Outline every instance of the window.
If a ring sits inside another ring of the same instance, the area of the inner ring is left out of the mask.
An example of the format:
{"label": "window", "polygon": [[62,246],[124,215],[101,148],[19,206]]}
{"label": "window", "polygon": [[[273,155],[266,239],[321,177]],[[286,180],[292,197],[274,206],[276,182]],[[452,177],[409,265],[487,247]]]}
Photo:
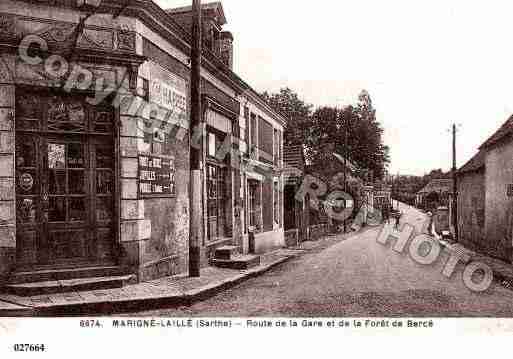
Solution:
{"label": "window", "polygon": [[213,133],[208,133],[208,155],[212,157],[214,157],[216,156],[217,144],[216,135]]}
{"label": "window", "polygon": [[250,142],[249,133],[249,125],[250,127],[249,118],[249,109],[250,108],[246,107],[244,109],[244,115],[245,131],[244,138],[249,148],[249,140]]}
{"label": "window", "polygon": [[274,182],[274,222],[278,224],[280,224],[280,199],[279,182],[275,181],[277,182]]}
{"label": "window", "polygon": [[[210,129],[207,132],[207,152],[208,156],[212,158],[216,158],[220,160],[224,160],[226,155],[228,155],[230,149],[228,144],[223,143],[227,138],[225,134],[221,134],[220,132],[216,132]],[[224,154],[220,153],[225,150]],[[224,147],[228,145],[228,147]]]}
{"label": "window", "polygon": [[226,170],[216,165],[208,164],[207,167],[207,191],[208,201],[207,205],[208,217],[208,236],[209,240],[215,240],[226,236],[225,224],[226,215],[225,217],[226,187]]}
{"label": "window", "polygon": [[274,129],[274,165],[279,166],[281,162],[281,133],[278,129]]}
{"label": "window", "polygon": [[258,145],[260,158],[259,159],[260,161],[264,161],[272,164],[274,159],[273,156],[273,136],[274,136],[272,124],[259,117],[258,120],[258,124],[259,128],[258,133],[258,139],[259,137]]}
{"label": "window", "polygon": [[[250,128],[250,140],[249,144],[250,148],[250,150],[252,146],[257,146],[257,118],[255,114],[251,113]],[[250,151],[251,154],[251,150]]]}
{"label": "window", "polygon": [[250,180],[248,182],[248,208],[249,226],[253,227],[258,230],[260,227],[259,214],[258,212],[260,209],[259,205],[260,201],[260,192],[259,190],[260,184],[258,181]]}

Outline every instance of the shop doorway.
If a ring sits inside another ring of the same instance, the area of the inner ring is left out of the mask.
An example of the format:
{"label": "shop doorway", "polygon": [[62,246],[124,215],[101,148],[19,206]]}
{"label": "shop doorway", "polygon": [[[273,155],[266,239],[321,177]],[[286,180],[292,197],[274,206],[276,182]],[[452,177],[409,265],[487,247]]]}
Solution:
{"label": "shop doorway", "polygon": [[18,270],[28,270],[41,267],[59,268],[114,264],[117,212],[115,204],[116,196],[116,164],[113,108],[107,104],[93,106],[86,101],[86,95],[16,89],[16,196],[17,226],[17,258]]}

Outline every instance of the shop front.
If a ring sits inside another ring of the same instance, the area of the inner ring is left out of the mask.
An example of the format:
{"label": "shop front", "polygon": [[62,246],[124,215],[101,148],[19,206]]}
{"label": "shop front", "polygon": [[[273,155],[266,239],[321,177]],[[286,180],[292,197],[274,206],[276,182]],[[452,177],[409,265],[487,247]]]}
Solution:
{"label": "shop front", "polygon": [[[144,58],[136,53],[135,34],[129,31],[104,28],[96,28],[95,38],[110,35],[118,40],[114,42],[104,42],[101,49],[79,39],[73,51],[66,47],[75,25],[56,20],[40,19],[11,14],[0,14],[3,32],[0,39],[0,278],[2,283],[30,282],[53,279],[56,273],[66,273],[65,277],[71,277],[73,272],[79,276],[90,274],[99,276],[125,273],[129,271],[120,231],[121,206],[120,113],[121,105],[120,96],[127,96],[136,90],[138,66],[144,62]],[[12,8],[12,12],[23,12],[19,3],[20,9]]]}
{"label": "shop front", "polygon": [[237,113],[210,96],[204,94],[203,101],[205,108],[204,112],[206,128],[205,133],[206,142],[205,151],[205,191],[203,208],[205,209],[205,222],[204,259],[207,263],[212,258],[216,248],[225,245],[238,245],[238,240],[234,234],[234,226],[238,230],[238,224],[235,220],[234,203],[234,184],[237,174],[236,156],[233,147],[234,128],[237,123],[238,117]]}
{"label": "shop front", "polygon": [[117,231],[115,224],[118,217],[116,203],[117,186],[115,179],[118,175],[116,157],[115,112],[110,104],[90,105],[86,100],[87,95],[62,93],[58,90],[33,90],[21,86],[16,88],[15,122],[16,126],[15,167],[17,226],[16,251],[16,270],[26,270],[45,268],[110,265],[115,264]]}

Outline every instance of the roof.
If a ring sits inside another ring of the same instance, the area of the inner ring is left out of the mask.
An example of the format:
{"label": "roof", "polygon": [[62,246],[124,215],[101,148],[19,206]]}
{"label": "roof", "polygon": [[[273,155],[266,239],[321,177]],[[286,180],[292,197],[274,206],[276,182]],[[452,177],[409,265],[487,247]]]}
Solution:
{"label": "roof", "polygon": [[422,193],[441,192],[451,192],[452,190],[453,181],[450,179],[433,179],[422,189],[418,192],[416,193],[420,194]]}
{"label": "roof", "polygon": [[489,139],[483,143],[479,149],[486,149],[494,145],[505,138],[513,133],[513,116],[511,116]]}
{"label": "roof", "polygon": [[[165,10],[153,0],[125,0],[122,2],[118,0],[104,0],[101,7],[107,12],[116,13],[120,11],[125,11],[128,7],[130,10],[130,14],[124,16],[132,16],[139,19],[149,26],[151,30],[163,36],[165,40],[170,42],[181,52],[185,54],[189,54],[191,49],[192,40],[190,32],[185,29],[181,26],[173,15],[174,10],[178,15],[180,11],[187,11],[187,7]],[[217,78],[240,94],[248,97],[254,101],[268,114],[273,117],[285,127],[288,121],[286,117],[272,108],[258,92],[230,68],[216,55],[204,49],[202,65]],[[37,4],[45,4],[49,6],[78,8],[77,1],[67,0],[38,0]],[[214,3],[202,4],[203,8],[210,9],[216,9],[222,12],[222,6],[220,2],[212,2]],[[33,4],[34,0],[18,0],[28,3]],[[220,14],[224,19],[224,11]]]}
{"label": "roof", "polygon": [[[223,7],[221,2],[210,2],[212,3],[208,3],[202,4],[202,10],[213,10],[217,12],[219,16],[218,21],[221,25],[223,25],[227,23]],[[165,9],[166,12],[171,15],[192,12],[192,6],[190,5],[188,6],[179,7],[177,8]]]}
{"label": "roof", "polygon": [[464,173],[473,172],[477,171],[485,166],[485,159],[486,153],[484,150],[480,150],[477,154],[472,157],[469,161],[458,170],[458,173],[462,174]]}
{"label": "roof", "polygon": [[[286,116],[273,108],[266,102],[262,95],[219,59],[217,55],[211,53],[207,50],[203,48],[203,57],[212,62],[215,68],[213,75],[221,74],[227,76],[229,80],[234,82],[237,87],[242,89],[241,95],[250,97],[263,107],[263,110],[271,114],[283,127],[287,126],[289,120]],[[192,41],[190,30],[183,27],[183,24],[180,24],[173,15],[178,15],[193,11],[191,6],[187,6],[167,9],[163,9],[152,0],[149,1],[160,11],[163,11],[166,15],[167,20],[172,22],[172,24],[178,27],[182,33],[182,40],[186,42],[190,48]],[[220,25],[223,25],[227,23],[223,7],[221,2],[220,1],[202,4],[202,10],[214,10],[218,11]],[[227,31],[222,31],[220,36],[234,37],[231,33]],[[206,65],[207,61],[204,61],[201,66]]]}

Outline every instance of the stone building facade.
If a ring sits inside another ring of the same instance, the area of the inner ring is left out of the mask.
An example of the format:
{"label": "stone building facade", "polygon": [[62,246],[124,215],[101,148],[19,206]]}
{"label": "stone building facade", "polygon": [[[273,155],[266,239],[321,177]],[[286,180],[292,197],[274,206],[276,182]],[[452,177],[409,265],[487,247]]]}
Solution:
{"label": "stone building facade", "polygon": [[[190,34],[170,12],[162,9],[151,1],[130,0],[123,6],[112,0],[102,0],[100,7],[79,5],[87,2],[71,0],[33,1],[7,0],[0,3],[0,273],[2,281],[31,281],[31,273],[59,271],[92,272],[97,276],[119,273],[135,274],[139,282],[187,271],[190,203],[189,163],[190,149],[198,133],[204,138],[204,222],[203,265],[208,265],[213,248],[226,243],[237,245],[244,251],[249,251],[248,227],[255,225],[257,251],[263,251],[283,245],[283,190],[281,142],[285,119],[273,111],[252,88],[233,72],[233,37],[224,34],[211,39],[218,41],[219,52],[206,48],[202,64],[202,93],[205,128],[190,130],[189,125],[190,101]],[[225,22],[221,4],[215,3],[204,8],[205,24],[220,29]]]}
{"label": "stone building facade", "polygon": [[489,245],[485,239],[485,174],[485,152],[481,151],[458,170],[458,201],[457,205],[458,213],[458,221],[460,242],[467,247],[473,250],[485,252],[489,251]]}
{"label": "stone building facade", "polygon": [[458,212],[458,220],[462,242],[488,255],[512,262],[513,234],[513,143],[512,139],[513,129],[513,117],[510,117],[479,149],[479,153],[459,171],[458,184]]}
{"label": "stone building facade", "polygon": [[513,117],[508,119],[502,127],[489,139],[479,149],[486,152],[485,163],[485,236],[489,251],[494,256],[510,261],[512,260],[513,224],[513,168],[512,164],[513,154],[513,143],[511,134],[513,133]]}

